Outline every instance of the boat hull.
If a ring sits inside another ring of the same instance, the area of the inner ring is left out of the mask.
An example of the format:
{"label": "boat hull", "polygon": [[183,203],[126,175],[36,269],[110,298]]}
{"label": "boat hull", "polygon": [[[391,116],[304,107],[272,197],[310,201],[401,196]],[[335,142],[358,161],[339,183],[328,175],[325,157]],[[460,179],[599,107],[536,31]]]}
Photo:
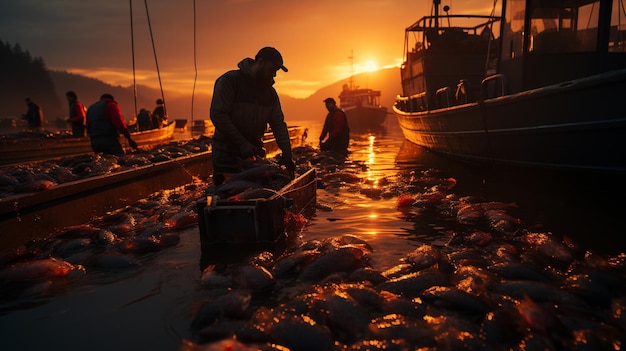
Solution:
{"label": "boat hull", "polygon": [[353,107],[349,107],[343,108],[347,118],[349,126],[351,130],[377,130],[382,128],[387,117],[387,108],[378,106],[355,106]]}
{"label": "boat hull", "polygon": [[404,112],[394,107],[401,128],[406,139],[414,143],[455,158],[497,164],[567,170],[619,173],[626,173],[626,149],[623,138],[626,133],[626,105],[622,95],[626,88],[626,70],[612,72],[479,102],[423,112]]}
{"label": "boat hull", "polygon": [[[0,143],[0,165],[47,159],[57,157],[74,155],[88,153],[92,152],[90,140],[88,137],[75,138],[73,137],[50,137],[48,138],[35,138],[9,139],[5,140]],[[173,122],[162,128],[131,133],[132,139],[142,148],[149,148],[159,144],[168,142],[172,139],[175,128],[175,123]],[[120,141],[123,147],[127,152],[132,150],[125,138],[121,137]]]}

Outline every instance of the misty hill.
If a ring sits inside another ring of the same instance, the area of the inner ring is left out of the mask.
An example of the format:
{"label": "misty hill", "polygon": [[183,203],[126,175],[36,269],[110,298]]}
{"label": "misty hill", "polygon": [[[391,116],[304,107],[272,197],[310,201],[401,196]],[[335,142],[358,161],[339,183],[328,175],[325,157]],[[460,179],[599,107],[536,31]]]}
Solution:
{"label": "misty hill", "polygon": [[[349,77],[320,89],[310,96],[304,99],[298,99],[281,95],[281,103],[287,120],[305,120],[324,119],[327,113],[324,105],[322,101],[328,97],[334,97],[338,102],[338,96],[342,89],[343,85],[349,83]],[[400,73],[399,68],[390,68],[374,72],[358,74],[353,77],[353,85],[363,88],[369,88],[381,91],[381,105],[387,107],[390,112],[397,95],[401,93]]]}
{"label": "misty hill", "polygon": [[[134,100],[132,87],[112,86],[99,80],[61,71],[52,71],[51,75],[58,95],[64,99],[66,90],[74,90],[78,95],[80,100],[87,106],[98,100],[103,93],[111,93],[118,102],[125,118],[130,120],[134,114]],[[323,119],[327,112],[322,101],[327,97],[337,98],[344,84],[348,84],[349,79],[344,79],[318,90],[312,96],[302,99],[295,98],[279,93],[281,102],[287,121]],[[392,68],[369,73],[355,75],[353,84],[365,88],[370,88],[381,91],[381,105],[388,107],[390,111],[396,96],[400,91],[399,68]],[[178,96],[174,94],[170,95],[165,88],[164,94],[170,119],[191,119],[191,96]],[[137,90],[137,109],[145,108],[151,111],[155,106],[155,101],[160,95],[160,91],[149,87],[138,85]],[[194,98],[194,120],[208,119],[211,99],[210,94],[197,94]]]}
{"label": "misty hill", "polygon": [[9,116],[19,117],[26,112],[25,97],[42,106],[45,118],[58,114],[62,107],[61,101],[56,97],[53,83],[42,57],[32,57],[28,50],[23,50],[19,44],[11,45],[0,40],[0,117]]}
{"label": "misty hill", "polygon": [[[56,88],[57,94],[65,100],[65,91],[72,90],[76,92],[80,100],[86,107],[99,100],[100,96],[105,93],[109,93],[113,95],[118,103],[126,120],[132,119],[135,114],[135,100],[132,87],[114,86],[108,84],[100,80],[70,73],[63,71],[52,71],[51,75]],[[164,99],[166,103],[167,112],[170,119],[190,119],[191,115],[191,96],[176,96],[176,94],[171,95],[164,89]],[[142,108],[152,111],[156,106],[156,101],[161,95],[160,90],[141,85],[137,85],[137,112]],[[210,96],[206,94],[197,94],[194,99],[194,119],[204,119],[208,118],[208,111],[210,104]]]}

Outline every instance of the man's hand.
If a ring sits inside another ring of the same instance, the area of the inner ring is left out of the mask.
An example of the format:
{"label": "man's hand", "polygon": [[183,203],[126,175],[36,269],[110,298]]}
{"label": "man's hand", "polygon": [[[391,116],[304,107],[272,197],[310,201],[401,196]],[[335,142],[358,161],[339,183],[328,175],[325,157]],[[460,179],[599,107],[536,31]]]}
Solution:
{"label": "man's hand", "polygon": [[257,147],[247,142],[240,146],[239,155],[240,157],[245,159],[250,158],[254,156],[257,156],[259,152]]}
{"label": "man's hand", "polygon": [[137,143],[133,140],[129,138],[128,141],[129,145],[135,150],[139,149],[138,148],[138,147]]}
{"label": "man's hand", "polygon": [[295,165],[291,157],[286,157],[283,155],[280,160],[279,163],[280,165],[284,165],[287,170],[292,178],[296,177],[295,176]]}

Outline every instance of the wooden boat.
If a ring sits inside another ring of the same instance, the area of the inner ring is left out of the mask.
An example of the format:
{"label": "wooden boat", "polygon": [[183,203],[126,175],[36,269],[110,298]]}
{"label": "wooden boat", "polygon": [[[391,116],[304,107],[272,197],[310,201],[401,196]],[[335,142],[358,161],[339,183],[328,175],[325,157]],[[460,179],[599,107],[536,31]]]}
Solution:
{"label": "wooden boat", "polygon": [[[212,153],[207,151],[166,161],[138,167],[108,175],[98,176],[77,181],[60,184],[42,192],[16,195],[0,199],[0,250],[17,246],[35,238],[51,236],[56,229],[87,222],[92,218],[129,205],[155,192],[165,189],[172,189],[192,182],[196,179],[206,179],[212,172]],[[291,137],[292,147],[301,146],[306,129],[299,126],[291,126],[289,130]],[[271,132],[266,134],[264,142],[268,157],[275,157],[279,151]]]}
{"label": "wooden boat", "polygon": [[406,29],[404,60],[401,69],[402,95],[398,97],[393,109],[406,139],[414,143],[455,158],[498,165],[507,165],[557,170],[620,173],[626,172],[626,150],[622,141],[626,131],[626,100],[622,97],[626,87],[626,19],[623,0],[538,1],[520,0],[503,2],[502,16],[484,15],[451,15],[444,6],[445,15],[440,15],[436,0],[434,16],[425,16]]}
{"label": "wooden boat", "polygon": [[[92,152],[90,141],[88,137],[75,138],[69,135],[60,135],[54,134],[50,136],[42,134],[25,137],[8,136],[0,139],[0,165],[47,159],[57,157],[88,153]],[[147,148],[171,141],[175,128],[175,123],[171,121],[168,125],[162,128],[130,133],[132,138],[137,143],[139,147]],[[132,150],[123,136],[120,140],[125,150],[128,151]]]}
{"label": "wooden boat", "polygon": [[194,120],[193,123],[192,128],[192,132],[200,133],[201,135],[212,136],[214,132],[215,128],[212,123],[211,120]]}

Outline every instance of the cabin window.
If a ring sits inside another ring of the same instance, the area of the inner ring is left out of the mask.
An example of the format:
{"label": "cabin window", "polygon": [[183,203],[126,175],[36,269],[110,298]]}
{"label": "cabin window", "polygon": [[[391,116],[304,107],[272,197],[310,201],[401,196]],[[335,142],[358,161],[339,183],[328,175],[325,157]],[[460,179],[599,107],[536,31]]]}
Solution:
{"label": "cabin window", "polygon": [[613,0],[611,23],[609,42],[609,51],[614,52],[626,52],[626,1],[622,0]]}
{"label": "cabin window", "polygon": [[[540,53],[578,52],[593,51],[597,50],[597,43],[600,1],[582,1],[580,6],[554,6],[564,3],[558,2],[540,2],[533,7],[530,16],[530,36],[529,51]],[[576,3],[567,2],[572,5]]]}
{"label": "cabin window", "polygon": [[522,56],[523,50],[524,21],[525,13],[525,0],[512,0],[507,2],[505,17],[505,21],[503,24],[502,49],[502,59],[507,60]]}

